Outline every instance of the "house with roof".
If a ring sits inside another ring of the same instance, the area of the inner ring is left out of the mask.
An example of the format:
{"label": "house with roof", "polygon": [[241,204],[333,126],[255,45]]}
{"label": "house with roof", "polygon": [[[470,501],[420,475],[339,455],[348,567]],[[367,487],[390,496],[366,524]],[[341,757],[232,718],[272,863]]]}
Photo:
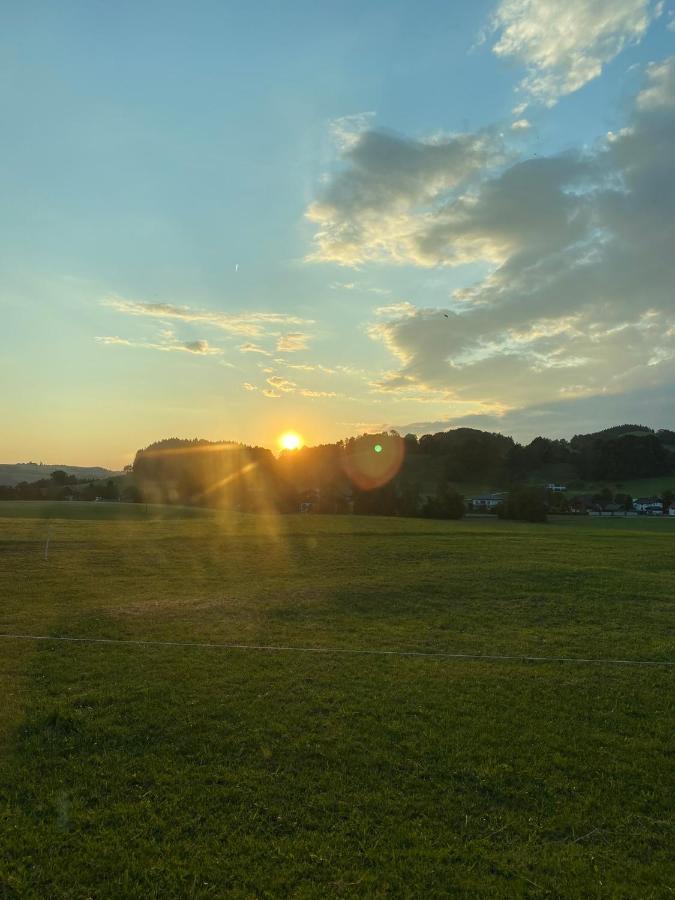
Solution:
{"label": "house with roof", "polygon": [[498,505],[504,501],[508,495],[508,492],[496,492],[491,494],[481,495],[467,499],[468,505],[473,509],[479,511],[494,511]]}
{"label": "house with roof", "polygon": [[588,495],[575,495],[570,501],[569,509],[572,514],[585,514],[594,508],[595,504],[593,502],[592,497],[589,493]]}

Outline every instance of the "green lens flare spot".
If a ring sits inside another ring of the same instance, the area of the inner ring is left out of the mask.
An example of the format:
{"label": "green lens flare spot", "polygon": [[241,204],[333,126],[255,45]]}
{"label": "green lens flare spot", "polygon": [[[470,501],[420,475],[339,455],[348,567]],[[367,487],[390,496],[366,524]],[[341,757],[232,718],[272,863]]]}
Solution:
{"label": "green lens flare spot", "polygon": [[383,449],[382,445],[378,443],[378,444],[375,445],[374,448],[375,453],[381,453]]}

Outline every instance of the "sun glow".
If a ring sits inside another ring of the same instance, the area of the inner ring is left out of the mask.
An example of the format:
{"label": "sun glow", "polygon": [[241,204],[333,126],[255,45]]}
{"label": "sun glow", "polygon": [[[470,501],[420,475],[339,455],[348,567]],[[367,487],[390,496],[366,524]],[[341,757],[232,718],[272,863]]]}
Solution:
{"label": "sun glow", "polygon": [[303,439],[298,433],[290,431],[283,434],[279,437],[279,445],[282,449],[289,450],[296,450],[303,446]]}

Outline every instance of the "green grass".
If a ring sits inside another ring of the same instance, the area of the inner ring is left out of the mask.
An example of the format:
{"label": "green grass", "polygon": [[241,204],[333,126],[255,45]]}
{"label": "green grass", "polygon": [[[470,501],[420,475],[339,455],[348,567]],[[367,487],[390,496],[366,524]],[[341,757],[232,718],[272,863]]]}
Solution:
{"label": "green grass", "polygon": [[4,518],[27,518],[37,520],[65,520],[82,519],[102,521],[115,520],[132,520],[140,521],[170,519],[211,517],[215,514],[213,510],[203,508],[115,502],[37,500],[35,501],[0,501],[0,520]]}
{"label": "green grass", "polygon": [[632,497],[647,497],[661,494],[663,490],[668,489],[675,490],[675,475],[671,474],[658,477],[651,478],[627,480],[623,482],[609,483],[600,483],[589,486],[591,491],[602,490],[603,487],[608,486],[617,492],[627,493]]}
{"label": "green grass", "polygon": [[[0,640],[0,897],[210,897],[440,896],[665,897],[673,881],[670,853],[672,669],[605,664],[497,662],[431,658]],[[665,660],[672,657],[674,523],[660,520],[568,520],[537,526],[476,519],[453,523],[350,517],[258,517],[147,508],[120,513],[121,505],[62,503],[57,510],[34,504],[0,504],[0,631],[24,634],[465,653]],[[50,517],[50,558],[42,557]]]}

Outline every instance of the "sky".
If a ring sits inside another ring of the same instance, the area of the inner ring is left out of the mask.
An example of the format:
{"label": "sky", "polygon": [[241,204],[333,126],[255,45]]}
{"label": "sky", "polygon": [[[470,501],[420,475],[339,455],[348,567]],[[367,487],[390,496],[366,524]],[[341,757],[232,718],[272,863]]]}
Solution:
{"label": "sky", "polygon": [[0,391],[3,419],[0,460],[122,467],[139,448],[164,437],[200,437],[275,446],[279,433],[296,429],[310,444],[386,427],[421,433],[469,425],[530,440],[540,433],[558,438],[626,422],[673,428],[675,421],[675,3],[649,0],[405,0],[341,2],[74,2],[3,5],[0,164]]}

